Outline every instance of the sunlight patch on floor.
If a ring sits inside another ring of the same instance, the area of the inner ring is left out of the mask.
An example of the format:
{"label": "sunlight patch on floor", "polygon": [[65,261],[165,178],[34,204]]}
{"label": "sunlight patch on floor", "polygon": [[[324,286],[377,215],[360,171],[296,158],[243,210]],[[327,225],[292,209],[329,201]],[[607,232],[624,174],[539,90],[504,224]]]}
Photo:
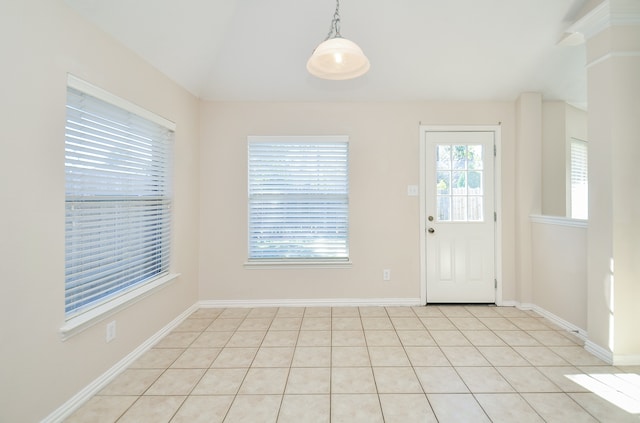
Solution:
{"label": "sunlight patch on floor", "polygon": [[564,375],[569,379],[629,413],[636,414],[640,414],[640,375],[632,373],[618,373],[614,374],[598,373],[592,374],[584,374]]}

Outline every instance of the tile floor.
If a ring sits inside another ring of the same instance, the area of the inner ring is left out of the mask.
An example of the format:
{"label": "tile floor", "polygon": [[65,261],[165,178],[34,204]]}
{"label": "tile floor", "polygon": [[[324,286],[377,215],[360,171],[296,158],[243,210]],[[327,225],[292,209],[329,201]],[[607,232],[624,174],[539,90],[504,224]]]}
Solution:
{"label": "tile floor", "polygon": [[209,422],[294,422],[299,423],[322,422],[401,422],[640,422],[640,368],[608,366],[584,350],[579,339],[536,314],[509,307],[471,306],[430,306],[422,307],[249,308],[199,309],[72,415],[66,422]]}

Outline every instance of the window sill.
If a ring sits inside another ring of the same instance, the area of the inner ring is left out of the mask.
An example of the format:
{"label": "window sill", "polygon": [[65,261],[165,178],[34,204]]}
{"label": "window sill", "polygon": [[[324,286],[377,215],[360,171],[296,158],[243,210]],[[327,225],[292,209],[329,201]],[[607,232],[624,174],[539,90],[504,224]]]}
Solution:
{"label": "window sill", "polygon": [[63,341],[64,341],[116,313],[134,304],[166,286],[172,281],[178,278],[181,274],[168,274],[115,298],[108,302],[70,319],[60,328],[60,334]]}
{"label": "window sill", "polygon": [[275,269],[279,268],[298,269],[314,269],[325,268],[346,269],[352,267],[352,262],[349,260],[254,260],[250,260],[244,263],[244,268],[249,269]]}

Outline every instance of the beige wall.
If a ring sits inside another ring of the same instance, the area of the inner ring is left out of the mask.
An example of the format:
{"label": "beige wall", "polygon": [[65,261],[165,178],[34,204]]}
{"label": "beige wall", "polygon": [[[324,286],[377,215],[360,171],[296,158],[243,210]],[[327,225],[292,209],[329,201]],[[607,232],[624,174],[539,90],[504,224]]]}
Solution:
{"label": "beige wall", "polygon": [[[60,0],[25,0],[3,2],[0,18],[0,50],[3,58],[0,109],[3,119],[0,153],[0,196],[3,200],[0,245],[3,278],[0,287],[0,422],[35,422],[44,418],[197,301],[197,247],[193,241],[197,236],[198,206],[198,101],[136,56],[72,13]],[[117,320],[117,338],[109,344],[105,342],[105,321],[63,342],[58,333],[64,321],[64,129],[67,71],[177,123],[175,150],[175,175],[174,270],[183,275],[169,286],[110,318]]]}
{"label": "beige wall", "polygon": [[578,226],[569,219],[563,222],[537,222],[532,224],[533,304],[583,330],[587,329],[587,267],[586,263],[587,245],[587,228]]}
{"label": "beige wall", "polygon": [[[407,184],[420,184],[419,124],[495,124],[502,121],[503,229],[503,299],[515,300],[514,265],[514,104],[510,102],[498,103],[226,103],[204,102],[201,109],[201,182],[200,269],[200,299],[213,301],[230,300],[411,299],[420,298],[420,244],[419,197],[407,197]],[[318,134],[350,136],[350,250],[353,266],[349,269],[248,269],[243,266],[247,257],[247,135],[314,135]],[[391,269],[392,281],[382,281],[383,268]]]}

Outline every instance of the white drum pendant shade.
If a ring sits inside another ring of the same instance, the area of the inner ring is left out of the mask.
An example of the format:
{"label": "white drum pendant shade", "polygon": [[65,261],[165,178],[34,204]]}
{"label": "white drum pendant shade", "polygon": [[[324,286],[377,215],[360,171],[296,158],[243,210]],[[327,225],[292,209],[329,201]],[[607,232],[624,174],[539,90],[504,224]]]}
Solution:
{"label": "white drum pendant shade", "polygon": [[337,80],[344,80],[359,77],[368,71],[370,67],[369,61],[358,45],[347,39],[340,37],[334,37],[323,42],[317,47],[307,63],[307,70],[313,75],[322,79]]}

